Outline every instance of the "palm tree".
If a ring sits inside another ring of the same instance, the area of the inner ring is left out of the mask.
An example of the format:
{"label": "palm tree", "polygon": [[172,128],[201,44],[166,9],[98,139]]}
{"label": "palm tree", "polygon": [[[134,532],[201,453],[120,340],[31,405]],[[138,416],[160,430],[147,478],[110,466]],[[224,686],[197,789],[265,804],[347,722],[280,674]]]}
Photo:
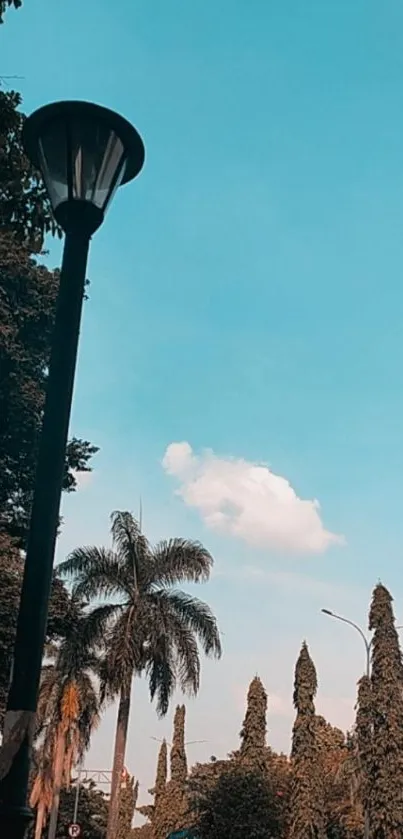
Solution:
{"label": "palm tree", "polygon": [[92,650],[88,640],[87,628],[91,624],[81,603],[75,610],[75,620],[65,638],[59,646],[48,647],[46,653],[47,662],[43,667],[37,711],[38,725],[37,737],[40,748],[39,768],[33,787],[31,798],[31,806],[37,806],[37,819],[35,837],[40,837],[47,814],[50,808],[49,839],[54,839],[56,832],[60,795],[63,784],[69,786],[73,768],[82,758],[89,745],[91,734],[99,721],[99,691],[93,677],[99,670],[99,659]]}
{"label": "palm tree", "polygon": [[173,586],[184,582],[197,583],[208,580],[213,561],[211,555],[200,543],[178,538],[161,542],[153,548],[142,532],[139,523],[130,513],[116,511],[111,516],[112,548],[78,547],[59,568],[61,575],[73,578],[75,594],[90,601],[99,600],[90,615],[97,639],[105,642],[102,682],[103,695],[111,700],[119,697],[107,835],[107,839],[114,839],[118,824],[120,784],[124,764],[133,677],[145,674],[148,678],[151,700],[156,698],[158,715],[167,713],[170,699],[177,685],[184,691],[196,695],[200,679],[200,658],[198,642],[206,655],[221,656],[220,637],[215,617],[207,604]]}

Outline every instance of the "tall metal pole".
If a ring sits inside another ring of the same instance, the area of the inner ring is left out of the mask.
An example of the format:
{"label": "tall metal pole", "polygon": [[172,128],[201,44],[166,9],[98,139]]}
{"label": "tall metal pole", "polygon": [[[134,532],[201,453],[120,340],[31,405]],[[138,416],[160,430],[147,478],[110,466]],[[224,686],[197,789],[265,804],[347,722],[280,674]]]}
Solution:
{"label": "tall metal pole", "polygon": [[73,823],[76,824],[77,822],[78,814],[79,796],[80,794],[81,776],[82,771],[81,764],[78,770],[78,775],[76,789],[74,809],[73,818]]}
{"label": "tall metal pole", "polygon": [[[368,640],[364,632],[358,624],[331,611],[326,609],[320,610],[325,614],[350,626],[358,632],[364,642],[366,655],[366,670],[365,670],[367,678],[369,679],[371,674],[371,658],[372,638]],[[364,814],[364,839],[369,839],[370,835],[370,819],[368,810],[366,807]]]}
{"label": "tall metal pole", "polygon": [[12,678],[8,699],[0,764],[0,834],[2,839],[23,839],[32,814],[27,804],[30,758],[46,627],[61,496],[65,465],[65,456],[71,408],[90,236],[84,231],[74,231],[66,235],[59,289],[36,478],[15,645]]}

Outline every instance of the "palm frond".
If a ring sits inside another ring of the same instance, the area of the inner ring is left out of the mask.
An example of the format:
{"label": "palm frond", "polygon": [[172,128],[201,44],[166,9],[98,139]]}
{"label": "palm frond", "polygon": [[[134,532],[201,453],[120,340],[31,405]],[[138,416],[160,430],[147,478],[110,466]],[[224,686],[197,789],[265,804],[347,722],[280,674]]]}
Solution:
{"label": "palm frond", "polygon": [[73,579],[73,591],[76,598],[89,600],[100,597],[104,598],[117,596],[121,597],[124,579],[122,581],[122,568],[118,555],[113,551],[104,547],[86,546],[74,550],[65,561],[58,566],[59,573],[63,577]]}
{"label": "palm frond", "polygon": [[220,636],[216,619],[212,611],[208,605],[199,599],[179,590],[163,590],[153,592],[152,597],[157,601],[163,601],[165,608],[178,617],[188,629],[194,633],[200,643],[205,654],[214,657],[219,658],[222,652]]}
{"label": "palm frond", "polygon": [[111,516],[111,531],[114,546],[121,560],[125,565],[128,578],[132,580],[132,585],[137,592],[142,586],[144,569],[151,555],[151,549],[148,540],[142,532],[139,523],[133,515],[127,511],[114,511]]}
{"label": "palm frond", "polygon": [[91,546],[90,547],[76,548],[60,567],[62,576],[73,578],[73,591],[75,596],[89,601],[99,598],[119,597],[130,596],[130,580],[125,586],[125,579],[121,563],[117,554],[107,548],[98,548]]}
{"label": "palm frond", "polygon": [[153,654],[146,667],[148,678],[151,702],[156,697],[157,701],[156,705],[157,715],[164,716],[167,712],[169,707],[169,703],[175,688],[176,682],[172,646],[167,635],[160,636],[158,646],[153,650]]}
{"label": "palm frond", "polygon": [[193,630],[183,621],[182,616],[173,610],[168,599],[164,597],[156,597],[152,595],[148,598],[150,609],[148,654],[151,658],[155,655],[155,651],[166,650],[169,644],[169,655],[174,670],[175,682],[179,682],[181,689],[185,692],[195,695],[199,687],[200,677],[200,659],[197,638]]}
{"label": "palm frond", "polygon": [[129,684],[137,667],[140,652],[138,635],[134,630],[134,624],[135,614],[133,606],[123,609],[119,617],[109,631],[105,639],[106,652],[100,668],[101,686],[101,701],[113,700],[120,692],[122,687]]}
{"label": "palm frond", "polygon": [[198,583],[208,581],[214,560],[210,553],[200,542],[179,538],[175,538],[167,541],[162,541],[156,545],[153,551],[153,557],[150,569],[150,583],[158,587],[168,587],[184,582]]}
{"label": "palm frond", "polygon": [[[125,608],[124,604],[107,603],[95,607],[90,610],[86,614],[81,627],[83,643],[87,650],[93,650],[104,646],[107,633],[109,628],[119,617],[122,612]],[[99,662],[94,661],[89,665],[96,673],[97,671]]]}

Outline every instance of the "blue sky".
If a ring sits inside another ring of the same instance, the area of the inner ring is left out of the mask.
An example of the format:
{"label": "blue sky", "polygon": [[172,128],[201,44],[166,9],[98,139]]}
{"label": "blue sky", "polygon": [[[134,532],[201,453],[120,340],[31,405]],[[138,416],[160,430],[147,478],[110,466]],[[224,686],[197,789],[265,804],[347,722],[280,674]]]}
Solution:
{"label": "blue sky", "polygon": [[[189,739],[209,739],[189,753],[189,759],[223,754],[236,745],[248,681],[259,671],[271,696],[270,741],[278,748],[288,749],[293,666],[302,639],[306,636],[318,668],[320,691],[318,705],[332,721],[346,727],[351,722],[356,683],[364,661],[358,637],[318,614],[322,604],[365,623],[370,590],[380,576],[395,595],[397,616],[402,619],[401,591],[403,426],[402,368],[403,164],[403,54],[401,48],[403,9],[398,0],[376,0],[211,2],[122,0],[116,8],[102,0],[71,0],[67,5],[48,0],[25,0],[22,10],[8,12],[1,36],[0,75],[18,75],[26,112],[54,99],[87,98],[120,111],[136,124],[147,146],[147,164],[139,180],[119,192],[102,229],[94,236],[89,267],[90,299],[85,308],[71,431],[100,445],[91,481],[62,505],[66,524],[57,550],[60,558],[78,543],[107,541],[109,512],[117,508],[137,509],[142,494],[145,526],[151,539],[178,534],[202,539],[216,556],[216,575],[201,595],[213,604],[224,633],[224,659],[206,666],[200,697],[188,707]],[[140,776],[143,793],[151,783],[157,746],[150,738],[169,731],[170,721],[157,722],[143,686],[136,687],[127,765]],[[95,741],[89,763],[109,766],[114,718],[112,709]],[[194,455],[185,468],[163,469],[162,461],[169,445],[187,441]],[[288,489],[287,480],[297,495],[281,507],[281,528],[275,539],[267,523],[271,515],[278,524],[278,492]],[[325,547],[325,533],[343,535],[346,543]],[[262,487],[257,491],[255,463],[267,464]],[[60,248],[50,243],[49,265],[59,264]],[[314,530],[323,550],[306,549]],[[320,502],[320,511],[301,502]]]}

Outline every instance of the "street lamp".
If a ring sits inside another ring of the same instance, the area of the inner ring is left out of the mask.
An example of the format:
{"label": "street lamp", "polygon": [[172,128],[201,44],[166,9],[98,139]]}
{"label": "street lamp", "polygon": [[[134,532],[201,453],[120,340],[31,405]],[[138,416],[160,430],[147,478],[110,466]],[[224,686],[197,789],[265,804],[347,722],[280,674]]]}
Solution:
{"label": "street lamp", "polygon": [[335,613],[330,610],[322,608],[321,611],[322,613],[342,622],[347,624],[354,628],[360,635],[364,643],[366,652],[366,675],[369,679],[370,673],[370,656],[372,644],[372,637],[369,641],[360,626],[352,621],[341,616]]}
{"label": "street lamp", "polygon": [[[371,674],[371,653],[373,638],[368,639],[360,626],[352,621],[341,616],[327,609],[323,608],[320,611],[324,614],[349,625],[355,629],[360,635],[364,643],[366,654],[366,676],[369,678]],[[403,626],[400,625],[396,626],[396,630],[402,630]]]}
{"label": "street lamp", "polygon": [[[366,674],[367,678],[370,678],[371,664],[371,652],[373,637],[369,641],[364,632],[358,624],[335,613],[330,610],[322,608],[322,613],[351,626],[359,633],[364,643],[366,652]],[[364,839],[369,839],[370,833],[370,817],[367,808],[364,813]]]}
{"label": "street lamp", "polygon": [[31,817],[27,796],[30,758],[45,635],[67,441],[90,238],[103,222],[106,210],[119,186],[135,178],[143,167],[145,153],[142,139],[132,125],[114,112],[91,103],[72,101],[47,105],[29,116],[23,128],[23,145],[29,159],[41,172],[46,185],[55,218],[65,233],[65,239],[42,427],[15,645],[11,684],[9,692],[0,757],[0,834],[3,839],[23,839]]}
{"label": "street lamp", "polygon": [[[327,609],[323,608],[320,610],[324,614],[351,626],[359,633],[364,643],[366,652],[366,674],[367,678],[370,678],[371,672],[371,652],[373,641],[373,637],[369,640],[360,626],[354,622],[339,615]],[[370,822],[368,809],[364,814],[364,839],[369,839],[370,833]],[[403,628],[401,625],[395,627],[398,630]]]}

